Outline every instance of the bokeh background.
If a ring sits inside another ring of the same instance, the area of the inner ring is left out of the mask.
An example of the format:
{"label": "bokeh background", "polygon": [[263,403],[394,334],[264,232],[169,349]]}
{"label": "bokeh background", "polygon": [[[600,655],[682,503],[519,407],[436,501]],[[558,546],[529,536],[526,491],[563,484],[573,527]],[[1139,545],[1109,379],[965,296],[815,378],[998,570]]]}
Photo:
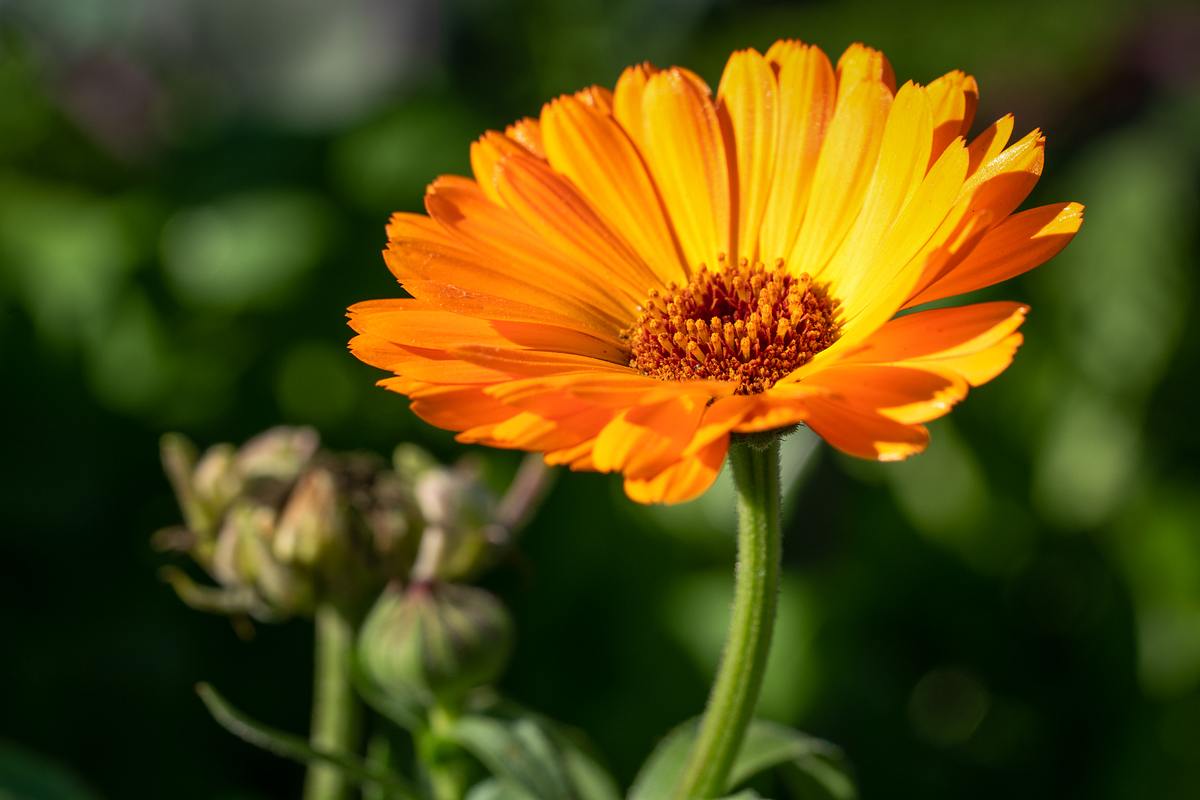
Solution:
{"label": "bokeh background", "polygon": [[[226,620],[186,610],[159,579],[149,534],[179,518],[156,455],[160,433],[179,429],[201,442],[239,441],[276,422],[315,424],[330,446],[385,451],[407,439],[452,459],[464,451],[372,384],[378,376],[345,353],[344,307],[357,300],[398,294],[379,256],[390,211],[419,209],[424,185],[440,172],[466,173],[471,138],[536,110],[544,99],[592,83],[612,84],[627,62],[686,63],[714,82],[729,51],[798,36],[835,54],[856,39],[886,50],[901,77],[927,81],[956,66],[978,75],[983,91],[977,127],[1014,110],[1020,130],[1047,130],[1047,172],[1030,203],[1082,200],[1089,220],[1076,242],[1048,266],[980,296],[1030,301],[1027,341],[1012,369],[934,426],[929,453],[897,466],[842,459],[802,431],[785,444],[789,492],[783,607],[762,712],[844,745],[867,798],[1192,798],[1200,796],[1200,325],[1196,312],[1200,151],[1200,10],[1193,4],[1058,0],[1052,4],[738,3],[709,0],[536,0],[521,4],[363,0],[0,0],[0,449],[0,797],[25,797],[13,776],[55,773],[60,798],[260,798],[296,796],[301,771],[231,739],[207,718],[191,687],[209,679],[241,706],[282,727],[305,728],[311,631],[302,623],[263,627],[243,642]],[[515,560],[491,577],[519,618],[519,647],[503,688],[520,700],[587,731],[624,782],[663,732],[701,707],[722,636],[730,591],[732,496],[724,483],[699,502],[669,510],[634,507],[608,476],[562,475]],[[478,452],[499,475],[515,466],[513,454]]]}

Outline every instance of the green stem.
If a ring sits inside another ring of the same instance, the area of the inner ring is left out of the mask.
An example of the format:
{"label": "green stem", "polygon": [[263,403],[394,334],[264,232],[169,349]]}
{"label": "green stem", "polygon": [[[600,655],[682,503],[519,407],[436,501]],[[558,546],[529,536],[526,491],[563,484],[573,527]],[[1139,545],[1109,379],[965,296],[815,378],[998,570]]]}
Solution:
{"label": "green stem", "polygon": [[[310,741],[313,749],[341,753],[357,753],[360,735],[361,710],[351,684],[349,656],[354,645],[356,627],[351,617],[342,609],[331,603],[321,603],[315,613],[314,683]],[[304,800],[347,800],[351,783],[337,767],[325,764],[311,764],[308,770],[304,790]]]}
{"label": "green stem", "polygon": [[467,789],[467,775],[461,752],[456,745],[450,744],[449,739],[458,715],[449,707],[440,704],[436,704],[429,709],[428,728],[418,743],[418,757],[424,768],[430,792],[434,800],[461,800]]}
{"label": "green stem", "polygon": [[764,447],[759,442],[735,441],[730,448],[730,460],[738,496],[738,559],[735,576],[735,592],[730,627],[720,665],[700,727],[675,797],[679,800],[697,800],[725,795],[728,777],[753,714],[763,680],[777,606],[781,556],[779,446],[777,438]]}

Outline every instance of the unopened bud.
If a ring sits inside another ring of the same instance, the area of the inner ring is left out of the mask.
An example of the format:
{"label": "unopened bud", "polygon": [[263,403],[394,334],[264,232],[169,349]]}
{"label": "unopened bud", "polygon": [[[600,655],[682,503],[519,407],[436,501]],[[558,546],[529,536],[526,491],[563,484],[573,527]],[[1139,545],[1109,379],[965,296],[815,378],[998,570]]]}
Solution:
{"label": "unopened bud", "polygon": [[493,682],[503,671],[511,649],[512,625],[509,615],[497,598],[482,589],[462,585],[441,583],[418,583],[404,590],[393,584],[380,596],[361,630],[358,647],[360,662],[365,674],[381,690],[402,698],[416,698],[425,703],[457,704],[469,690]]}
{"label": "unopened bud", "polygon": [[330,550],[345,539],[345,516],[340,506],[335,477],[324,469],[313,469],[302,476],[296,484],[280,516],[272,544],[272,550],[275,557],[284,563],[309,568],[317,566]]}
{"label": "unopened bud", "polygon": [[474,470],[468,466],[441,468],[428,471],[418,478],[413,491],[425,522],[425,526],[412,576],[419,581],[446,580],[463,580],[472,576],[487,562],[496,501]]}
{"label": "unopened bud", "polygon": [[236,466],[236,449],[230,444],[220,444],[209,448],[200,459],[195,468],[192,479],[192,488],[195,500],[200,504],[207,520],[219,521],[242,490],[244,484]]}
{"label": "unopened bud", "polygon": [[275,558],[272,553],[272,541],[276,515],[271,509],[250,503],[238,503],[226,516],[213,553],[212,573],[220,583],[231,586],[250,586],[281,616],[309,611],[313,604],[313,587],[311,579],[301,571]]}
{"label": "unopened bud", "polygon": [[314,429],[307,427],[296,427],[278,426],[258,434],[237,450],[237,465],[240,473],[248,479],[269,478],[284,481],[293,481],[308,464],[316,452],[319,445],[319,435]]}

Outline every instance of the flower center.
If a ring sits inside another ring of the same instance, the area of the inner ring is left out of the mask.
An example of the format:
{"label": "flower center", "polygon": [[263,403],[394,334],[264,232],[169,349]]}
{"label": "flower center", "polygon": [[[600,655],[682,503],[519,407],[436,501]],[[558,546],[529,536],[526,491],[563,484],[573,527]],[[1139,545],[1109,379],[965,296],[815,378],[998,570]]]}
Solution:
{"label": "flower center", "polygon": [[797,276],[785,271],[782,258],[772,267],[742,259],[736,267],[724,263],[715,272],[702,265],[686,286],[669,285],[664,293],[653,289],[636,323],[622,334],[630,349],[630,366],[648,376],[663,380],[690,380],[705,379],[737,382],[737,394],[761,393],[836,341],[841,331],[836,319],[839,303],[805,273]]}

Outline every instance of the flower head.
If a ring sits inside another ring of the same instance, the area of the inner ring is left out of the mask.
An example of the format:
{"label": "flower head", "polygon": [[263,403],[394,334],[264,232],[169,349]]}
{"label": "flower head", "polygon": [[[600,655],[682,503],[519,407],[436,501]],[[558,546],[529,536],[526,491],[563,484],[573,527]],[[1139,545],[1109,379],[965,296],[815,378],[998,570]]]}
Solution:
{"label": "flower head", "polygon": [[548,463],[624,474],[627,494],[641,502],[676,502],[697,496],[716,478],[732,434],[760,432],[804,423],[840,450],[866,459],[897,460],[925,449],[929,435],[924,425],[1006,368],[1020,342],[1025,305],[997,302],[897,313],[1006,280],[1046,261],[1067,244],[1082,223],[1082,205],[1064,202],[1013,214],[1042,173],[1044,139],[1037,129],[1012,143],[1013,118],[1005,115],[967,143],[978,95],[974,79],[956,70],[924,86],[909,82],[898,89],[885,56],[853,44],[833,66],[821,49],[781,40],[764,55],[750,49],[732,54],[714,97],[701,79],[685,69],[638,65],[625,70],[613,91],[596,86],[546,103],[539,116],[484,135],[470,149],[474,179],[441,176],[427,189],[425,215],[398,213],[388,227],[387,265],[412,298],[370,301],[351,307],[352,351],[365,362],[395,373],[380,384],[410,397],[415,414],[468,442],[543,452]]}

